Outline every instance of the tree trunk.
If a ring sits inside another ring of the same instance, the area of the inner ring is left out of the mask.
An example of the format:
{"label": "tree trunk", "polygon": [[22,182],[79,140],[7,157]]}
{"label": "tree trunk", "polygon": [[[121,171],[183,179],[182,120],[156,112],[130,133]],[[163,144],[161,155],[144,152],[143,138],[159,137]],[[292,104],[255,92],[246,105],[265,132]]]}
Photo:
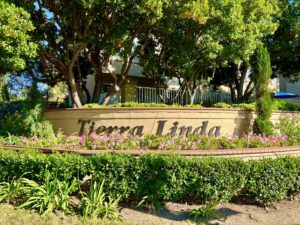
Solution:
{"label": "tree trunk", "polygon": [[78,108],[82,107],[82,105],[79,95],[77,86],[75,80],[74,76],[73,71],[69,71],[68,74],[68,81],[70,90],[70,94],[73,104],[76,108]]}
{"label": "tree trunk", "polygon": [[99,70],[97,73],[96,71],[95,78],[95,82],[93,94],[92,99],[92,103],[97,103],[99,102],[99,98],[102,91],[103,85],[102,73]]}
{"label": "tree trunk", "polygon": [[189,102],[190,105],[194,104],[195,96],[196,92],[194,92],[190,95]]}
{"label": "tree trunk", "polygon": [[235,85],[231,84],[230,86],[231,94],[231,98],[233,103],[244,103],[248,102],[250,97],[252,93],[251,89],[248,89],[251,87],[251,81],[249,84],[246,88],[246,90],[244,90],[246,77],[247,75],[248,68],[247,64],[243,63],[239,63],[241,64],[236,65],[235,71],[235,75],[234,82]]}
{"label": "tree trunk", "polygon": [[82,104],[90,103],[90,97],[89,93],[84,84],[82,84],[76,83],[76,84],[78,95]]}
{"label": "tree trunk", "polygon": [[91,97],[89,92],[86,86],[86,82],[84,81],[83,80],[81,88],[83,93],[85,93],[86,101],[86,103],[91,103]]}
{"label": "tree trunk", "polygon": [[246,91],[244,91],[245,82],[248,69],[248,66],[244,63],[242,63],[237,66],[237,80],[238,84],[237,93],[237,102],[240,103],[245,103],[248,99]]}
{"label": "tree trunk", "polygon": [[122,86],[126,79],[129,71],[131,67],[134,56],[131,56],[131,57],[124,59],[123,64],[121,70],[121,75],[118,77],[115,72],[111,65],[107,65],[106,68],[109,72],[110,71],[111,76],[114,78],[114,84],[112,88],[110,90],[105,97],[102,102],[102,104],[108,104],[110,100],[113,96],[116,93],[120,91]]}
{"label": "tree trunk", "polygon": [[79,43],[70,60],[68,55],[63,55],[64,60],[62,60],[55,55],[54,55],[49,52],[42,52],[44,51],[39,52],[40,56],[50,62],[55,66],[57,70],[63,74],[68,85],[70,94],[74,107],[78,108],[82,107],[82,104],[80,100],[76,83],[73,71],[75,63],[78,61],[78,58],[81,52],[85,47],[85,43]]}
{"label": "tree trunk", "polygon": [[95,71],[95,79],[94,90],[93,90],[91,102],[94,103],[99,103],[99,99],[102,91],[103,85],[103,75],[102,68],[103,64],[107,64],[110,58],[110,56],[111,55],[107,54],[102,55],[103,58],[100,57],[101,53],[101,50],[96,48],[95,46],[91,46],[87,54],[87,57],[88,59]]}
{"label": "tree trunk", "polygon": [[188,92],[189,100],[188,104],[192,105],[193,103],[194,105],[194,101],[196,93],[197,88],[192,88],[192,90],[188,88]]}
{"label": "tree trunk", "polygon": [[112,87],[109,91],[105,97],[102,102],[103,105],[107,105],[111,99],[117,91],[116,92],[115,87]]}
{"label": "tree trunk", "polygon": [[231,97],[232,104],[233,103],[237,103],[237,99],[235,87],[234,89],[233,85],[228,86],[230,87]]}

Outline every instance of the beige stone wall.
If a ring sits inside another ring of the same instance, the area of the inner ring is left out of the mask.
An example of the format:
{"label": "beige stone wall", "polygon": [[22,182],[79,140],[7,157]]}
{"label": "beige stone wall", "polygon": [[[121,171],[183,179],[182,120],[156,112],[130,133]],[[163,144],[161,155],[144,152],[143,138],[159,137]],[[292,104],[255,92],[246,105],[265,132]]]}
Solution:
{"label": "beige stone wall", "polygon": [[[174,109],[136,108],[105,108],[103,109],[72,109],[50,110],[45,112],[45,117],[51,121],[56,130],[61,128],[66,134],[79,134],[80,130],[85,134],[94,131],[99,133],[103,132],[107,132],[117,128],[127,132],[131,129],[134,129],[134,133],[139,134],[157,133],[164,134],[172,133],[175,135],[184,134],[188,132],[200,134],[202,132],[213,134],[230,135],[240,135],[250,130],[255,113],[249,111],[237,110],[211,109],[200,109],[188,108]],[[294,112],[273,112],[272,119],[274,123],[286,116],[300,116],[300,113]]]}

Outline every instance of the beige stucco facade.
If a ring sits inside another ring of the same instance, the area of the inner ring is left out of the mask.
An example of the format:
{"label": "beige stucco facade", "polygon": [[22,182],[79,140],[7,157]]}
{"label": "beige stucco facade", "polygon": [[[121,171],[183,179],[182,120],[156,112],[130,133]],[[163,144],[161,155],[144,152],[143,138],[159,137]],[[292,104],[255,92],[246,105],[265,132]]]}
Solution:
{"label": "beige stucco facade", "polygon": [[[55,129],[61,129],[67,134],[86,134],[92,132],[103,133],[111,132],[118,128],[123,132],[133,131],[133,133],[138,135],[145,134],[172,134],[173,136],[184,135],[187,133],[216,135],[241,135],[247,132],[251,129],[253,120],[255,113],[250,111],[240,110],[208,109],[182,108],[104,108],[102,109],[71,109],[51,110],[45,111],[45,117],[51,121]],[[273,123],[277,123],[281,118],[285,117],[300,116],[299,112],[283,112],[275,111],[272,116]]]}

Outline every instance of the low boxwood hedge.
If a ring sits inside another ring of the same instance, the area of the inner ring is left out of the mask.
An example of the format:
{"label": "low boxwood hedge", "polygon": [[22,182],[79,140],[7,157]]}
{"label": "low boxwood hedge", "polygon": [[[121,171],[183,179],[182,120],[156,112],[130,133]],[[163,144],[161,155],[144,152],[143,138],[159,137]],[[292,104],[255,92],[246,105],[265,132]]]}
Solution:
{"label": "low boxwood hedge", "polygon": [[238,159],[228,158],[189,158],[171,155],[170,156],[152,155],[137,157],[125,155],[98,155],[85,157],[73,154],[56,154],[46,155],[30,151],[20,152],[14,152],[0,149],[0,181],[7,181],[13,178],[22,176],[39,182],[43,181],[46,169],[57,176],[61,180],[70,181],[75,178],[82,179],[87,175],[92,175],[94,180],[105,180],[107,194],[114,196],[121,196],[123,201],[140,200],[147,195],[160,202],[171,201],[176,202],[185,201],[189,202],[218,201],[227,201],[236,196],[242,195],[248,199],[263,203],[278,200],[300,191],[300,157],[271,159],[246,162]]}

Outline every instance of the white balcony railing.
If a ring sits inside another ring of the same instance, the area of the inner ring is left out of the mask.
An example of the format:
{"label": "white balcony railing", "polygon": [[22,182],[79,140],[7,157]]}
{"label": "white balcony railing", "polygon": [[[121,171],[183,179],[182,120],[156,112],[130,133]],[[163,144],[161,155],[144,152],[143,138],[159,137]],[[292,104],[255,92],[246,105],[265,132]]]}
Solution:
{"label": "white balcony railing", "polygon": [[[210,92],[201,93],[198,91],[195,96],[194,103],[195,104],[199,104],[203,102],[215,103],[222,102],[231,103],[231,98],[230,94],[226,93],[222,93]],[[137,97],[136,101],[142,103],[162,103],[161,99],[157,94],[157,89],[155,88],[143,87],[137,87]],[[189,96],[181,91],[178,94],[178,91],[170,90],[159,89],[159,94],[163,97],[164,101],[164,102],[168,102],[168,100],[172,100],[172,103],[177,104],[184,104],[182,105],[188,104],[189,100]]]}

